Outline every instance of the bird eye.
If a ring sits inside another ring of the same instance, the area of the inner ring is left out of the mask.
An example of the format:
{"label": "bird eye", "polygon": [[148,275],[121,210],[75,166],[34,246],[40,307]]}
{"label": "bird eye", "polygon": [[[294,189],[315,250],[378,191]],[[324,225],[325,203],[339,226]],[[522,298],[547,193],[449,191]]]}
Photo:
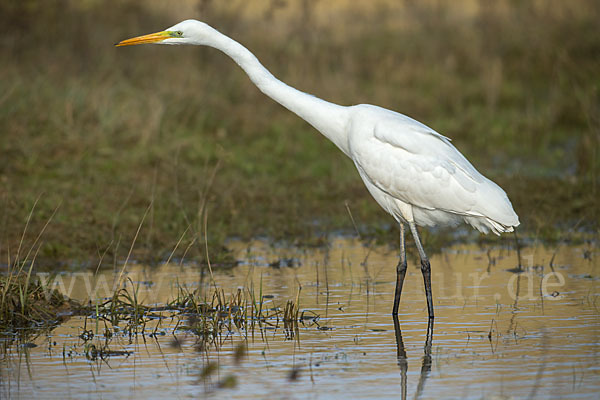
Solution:
{"label": "bird eye", "polygon": [[176,31],[176,34],[181,37],[183,36],[183,32],[181,31]]}

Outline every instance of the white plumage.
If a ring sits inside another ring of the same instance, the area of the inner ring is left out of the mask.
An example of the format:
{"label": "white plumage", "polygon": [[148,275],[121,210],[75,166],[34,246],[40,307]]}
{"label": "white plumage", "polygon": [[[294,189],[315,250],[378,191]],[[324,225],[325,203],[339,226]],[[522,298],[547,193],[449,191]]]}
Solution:
{"label": "white plumage", "polygon": [[367,105],[352,106],[352,116],[348,129],[349,153],[369,191],[381,206],[400,222],[407,223],[413,221],[420,226],[455,225],[463,221],[484,233],[491,231],[497,234],[513,231],[513,227],[519,225],[519,221],[505,192],[496,184],[479,173],[459,151],[451,144],[449,139],[430,128],[404,115],[378,107]]}
{"label": "white plumage", "polygon": [[118,46],[148,43],[205,45],[221,50],[238,64],[261,91],[304,119],[334,143],[353,161],[368,190],[382,208],[395,218],[400,227],[400,261],[398,265],[393,314],[397,314],[402,286],[406,272],[406,258],[404,245],[405,223],[409,226],[420,254],[430,322],[434,317],[430,278],[430,264],[421,244],[416,226],[455,225],[464,221],[485,234],[491,230],[495,233],[510,232],[520,223],[505,192],[496,184],[479,173],[451,143],[449,139],[423,124],[406,116],[380,107],[369,105],[341,106],[323,100],[295,89],[276,79],[249,50],[206,24],[195,20],[187,20],[173,26],[167,30],[122,41]]}

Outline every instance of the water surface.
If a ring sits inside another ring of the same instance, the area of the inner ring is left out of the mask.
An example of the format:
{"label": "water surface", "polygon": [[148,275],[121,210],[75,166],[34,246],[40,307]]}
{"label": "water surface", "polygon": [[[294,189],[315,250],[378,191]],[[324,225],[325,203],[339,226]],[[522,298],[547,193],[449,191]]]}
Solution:
{"label": "water surface", "polygon": [[[431,258],[436,318],[432,336],[427,335],[427,313],[421,273],[411,259],[403,290],[398,326],[390,316],[395,278],[396,252],[385,247],[366,247],[353,239],[337,238],[327,248],[304,250],[268,246],[264,242],[230,243],[240,264],[229,271],[214,270],[216,285],[231,294],[239,288],[251,288],[264,296],[264,307],[283,307],[287,300],[298,300],[307,318],[296,333],[287,331],[279,324],[245,333],[233,329],[216,348],[200,350],[194,335],[176,327],[177,318],[164,318],[156,329],[157,336],[142,335],[116,335],[108,340],[110,349],[119,352],[104,359],[86,357],[86,345],[80,336],[84,329],[102,333],[103,329],[92,318],[74,317],[47,334],[43,334],[25,344],[4,343],[0,396],[15,398],[198,398],[421,398],[597,398],[600,389],[598,285],[597,249],[589,246],[521,249],[524,273],[511,272],[518,264],[516,251],[459,245]],[[198,268],[173,264],[159,267],[128,265],[124,273],[139,286],[139,299],[146,304],[164,304],[177,294],[177,284],[192,288],[210,285],[210,278],[201,279]],[[116,272],[111,270],[98,273],[59,274],[55,286],[82,301],[109,296]],[[239,361],[235,354],[241,343],[246,343],[248,354]],[[208,364],[216,366],[211,374],[205,370]],[[88,343],[100,344],[103,340],[96,338]]]}

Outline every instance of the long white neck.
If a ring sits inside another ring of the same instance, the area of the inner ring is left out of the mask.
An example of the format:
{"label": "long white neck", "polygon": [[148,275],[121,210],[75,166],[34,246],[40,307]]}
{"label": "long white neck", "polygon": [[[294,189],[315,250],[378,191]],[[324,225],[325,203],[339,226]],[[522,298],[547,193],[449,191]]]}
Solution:
{"label": "long white neck", "polygon": [[265,94],[302,118],[324,135],[345,153],[348,154],[348,144],[345,126],[348,120],[348,108],[318,98],[289,86],[276,78],[267,70],[251,52],[239,43],[215,30],[214,35],[204,44],[222,51],[234,60],[246,73],[254,84]]}

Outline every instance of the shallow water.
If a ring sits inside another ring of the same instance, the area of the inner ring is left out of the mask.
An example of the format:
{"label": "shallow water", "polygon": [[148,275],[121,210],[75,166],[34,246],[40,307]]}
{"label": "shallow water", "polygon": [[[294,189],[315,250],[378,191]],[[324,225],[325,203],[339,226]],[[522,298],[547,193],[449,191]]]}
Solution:
{"label": "shallow water", "polygon": [[[526,248],[521,251],[524,274],[507,271],[518,265],[517,253],[506,249],[463,246],[447,249],[431,259],[436,318],[432,336],[427,335],[427,313],[421,274],[414,260],[409,260],[397,328],[390,314],[395,280],[396,251],[382,247],[367,248],[353,239],[337,238],[327,249],[305,250],[268,247],[264,242],[230,243],[241,263],[230,271],[214,271],[214,280],[228,293],[250,286],[265,296],[265,307],[283,306],[287,300],[296,298],[300,286],[300,309],[320,315],[316,321],[307,319],[294,336],[282,328],[257,329],[246,337],[237,331],[225,336],[221,348],[198,352],[193,334],[175,329],[176,320],[165,319],[157,329],[159,336],[114,336],[110,341],[110,350],[132,352],[95,360],[86,358],[80,333],[85,329],[97,330],[93,320],[75,316],[51,332],[30,341],[37,346],[4,344],[0,397],[29,398],[172,398],[205,397],[224,398],[478,398],[597,398],[600,391],[599,335],[600,331],[598,250],[592,247]],[[178,283],[193,288],[201,284],[197,268],[174,265],[155,267],[128,265],[125,272],[139,287],[139,298],[145,304],[166,302],[176,295]],[[108,296],[116,272],[61,274],[54,284],[78,300]],[[238,364],[234,355],[239,344],[247,342],[248,354]],[[213,374],[202,374],[211,361],[219,365]]]}

